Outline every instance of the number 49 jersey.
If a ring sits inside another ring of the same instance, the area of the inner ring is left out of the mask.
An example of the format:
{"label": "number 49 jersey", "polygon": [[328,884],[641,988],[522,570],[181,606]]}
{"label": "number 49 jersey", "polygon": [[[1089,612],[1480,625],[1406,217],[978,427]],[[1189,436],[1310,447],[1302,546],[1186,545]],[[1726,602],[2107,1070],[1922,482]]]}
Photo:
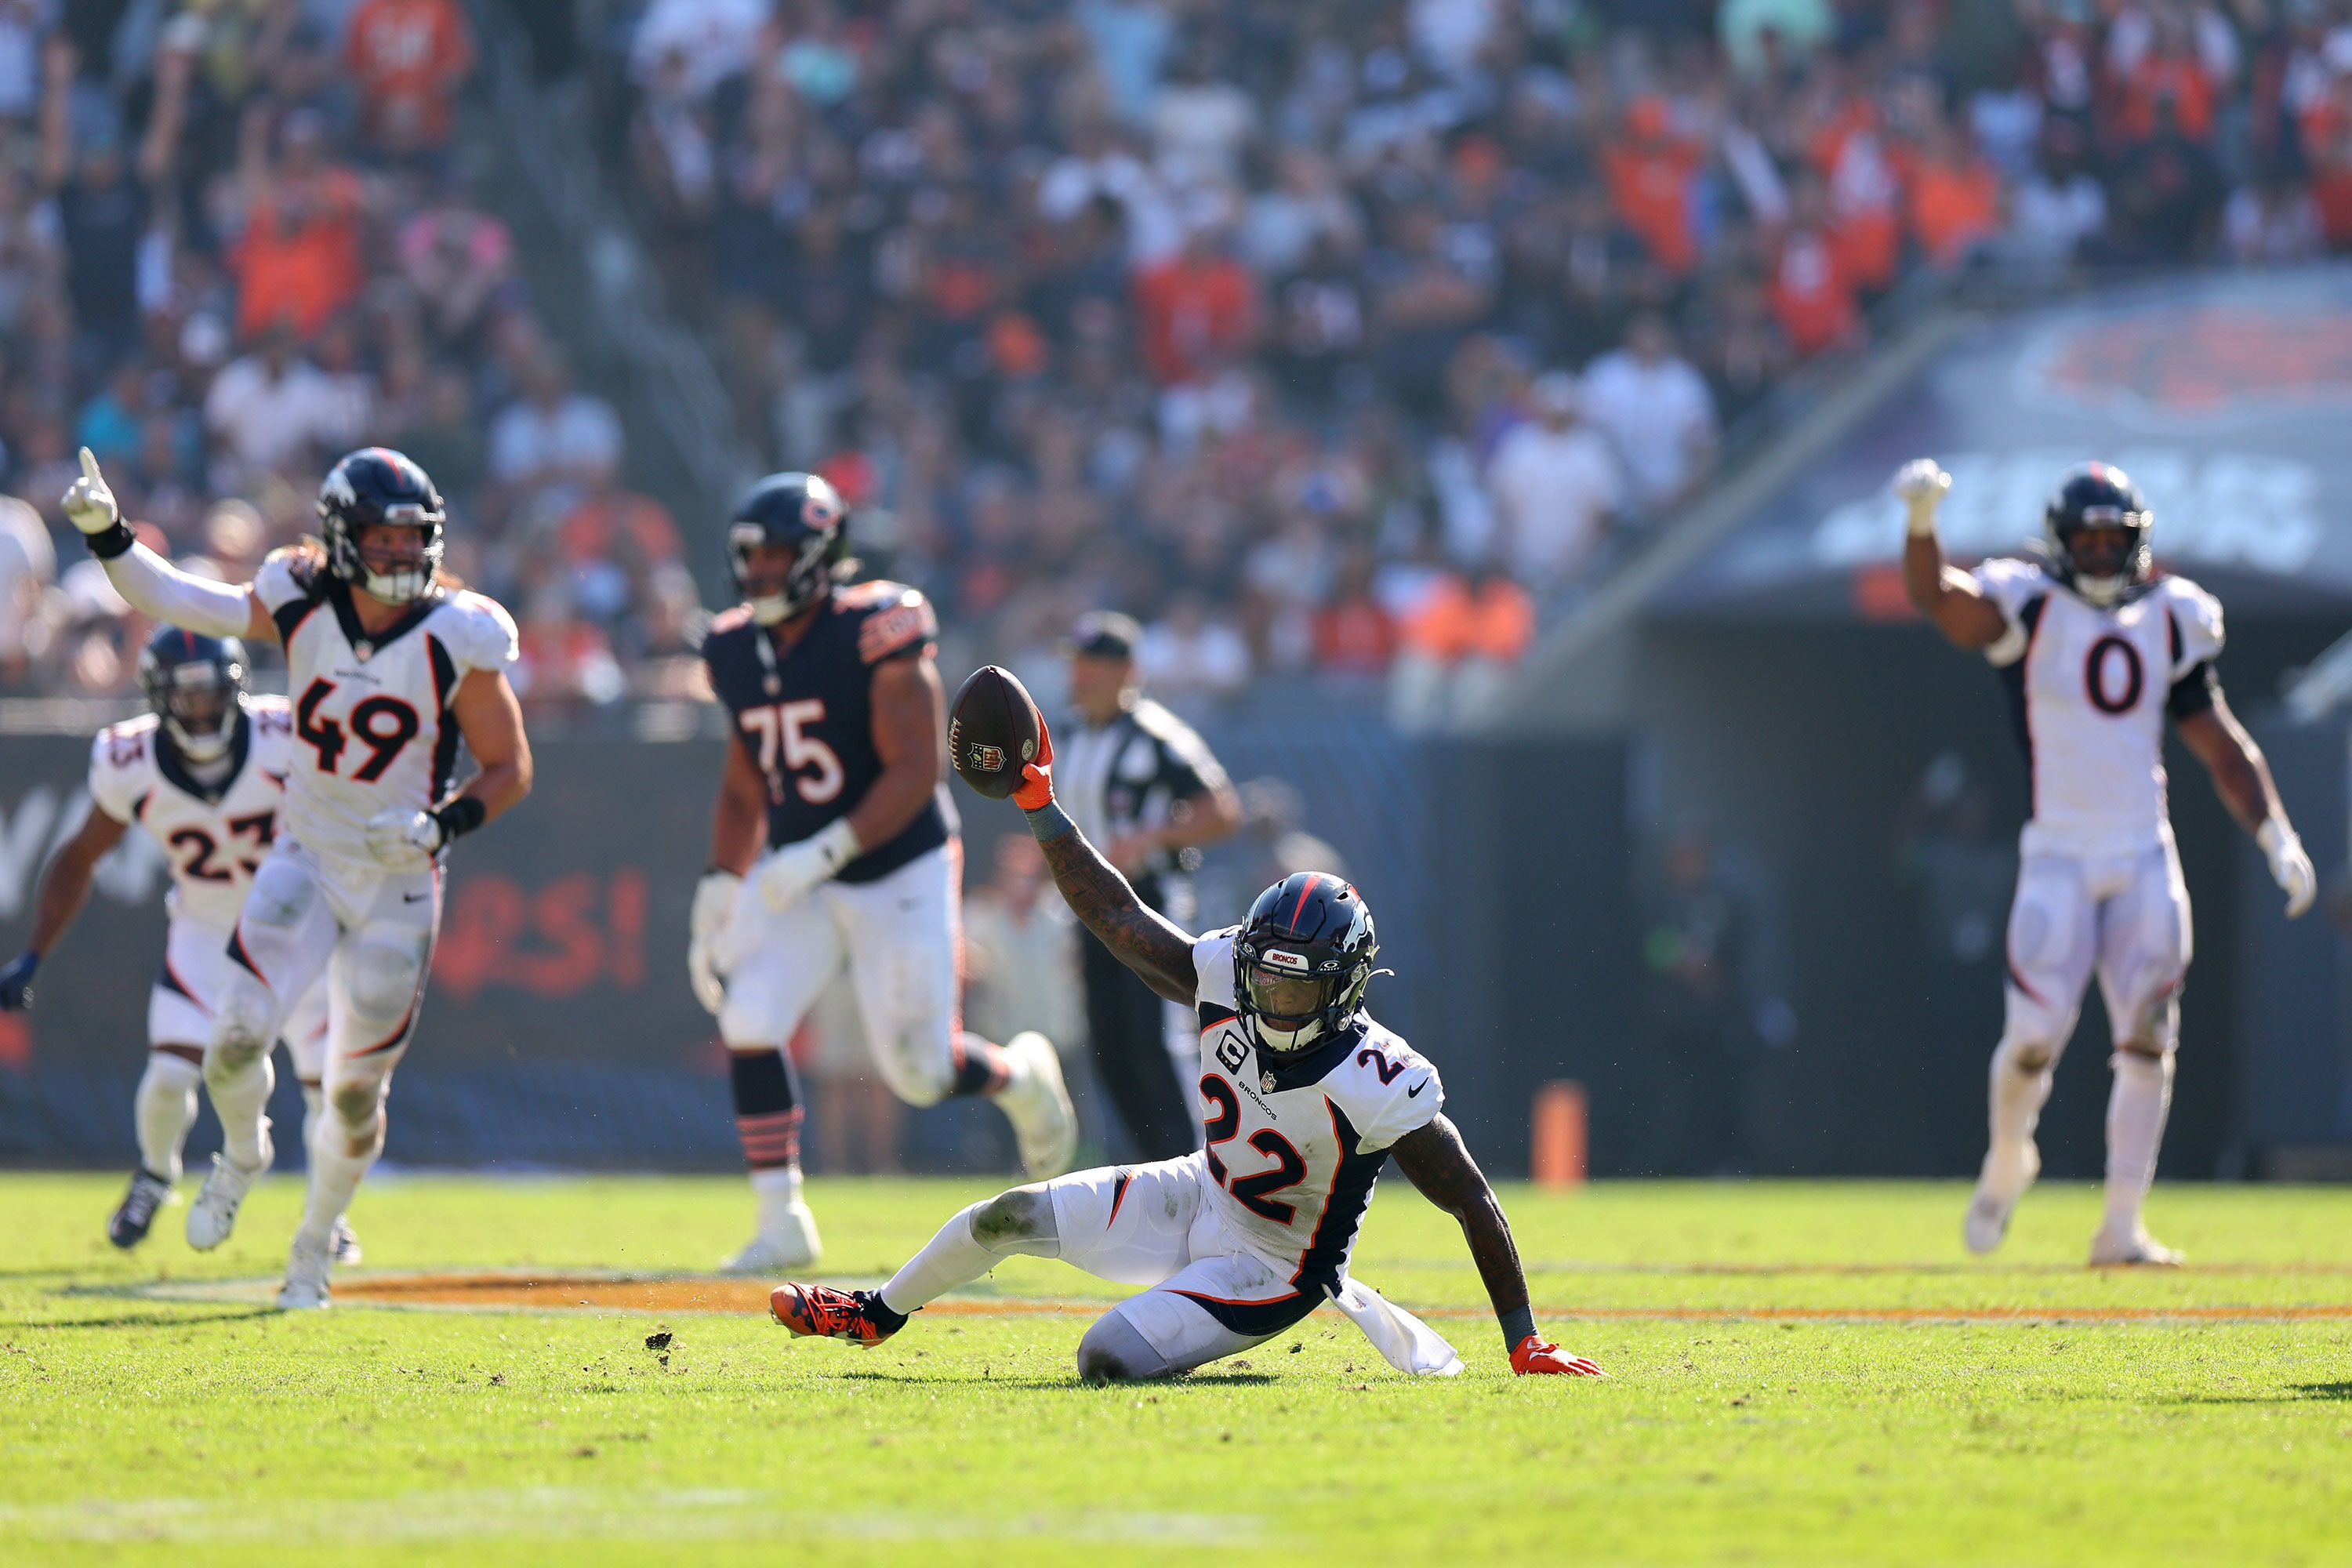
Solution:
{"label": "number 49 jersey", "polygon": [[100,731],[93,744],[88,786],[96,810],[147,832],[163,851],[173,876],[170,912],[226,929],[235,922],[255,872],[278,828],[290,756],[291,721],[288,702],[277,697],[250,698],[231,738],[228,772],[210,785],[194,778],[152,713]]}
{"label": "number 49 jersey", "polygon": [[[884,768],[873,738],[872,689],[876,668],[886,663],[930,657],[939,633],[935,611],[919,591],[896,583],[876,581],[836,588],[812,613],[806,631],[786,650],[741,605],[716,616],[701,647],[712,690],[731,713],[733,735],[764,782],[769,846],[776,847],[805,839],[854,811]],[[929,802],[895,838],[868,849],[837,872],[836,880],[853,884],[875,881],[946,843],[958,826],[943,780]]]}
{"label": "number 49 jersey", "polygon": [[1433,1065],[1370,1018],[1290,1059],[1263,1054],[1235,1005],[1234,927],[1203,936],[1194,944],[1207,1170],[1214,1189],[1210,1196],[1230,1230],[1265,1257],[1291,1270],[1292,1284],[1301,1289],[1336,1293],[1387,1152],[1397,1141],[1437,1117],[1444,1094]]}
{"label": "number 49 jersey", "polygon": [[2006,634],[1985,651],[2010,688],[2014,722],[2029,764],[2032,808],[2022,844],[2027,851],[2086,857],[2137,852],[2170,836],[2162,746],[2166,717],[2183,718],[2210,707],[2220,686],[2211,666],[2225,642],[2221,605],[2211,595],[2186,578],[2168,575],[2140,586],[2112,605],[2095,606],[2075,595],[2037,561],[2004,558],[1986,561],[1972,574],[2009,623]]}
{"label": "number 49 jersey", "polygon": [[449,708],[460,679],[475,669],[502,670],[520,654],[515,624],[498,604],[472,592],[436,590],[381,632],[368,633],[360,624],[350,588],[298,556],[281,552],[263,562],[253,588],[276,622],[288,658],[295,743],[287,789],[286,828],[294,840],[334,867],[360,875],[378,875],[383,868],[365,847],[364,823],[384,810],[426,810],[442,801],[450,787],[463,738]]}

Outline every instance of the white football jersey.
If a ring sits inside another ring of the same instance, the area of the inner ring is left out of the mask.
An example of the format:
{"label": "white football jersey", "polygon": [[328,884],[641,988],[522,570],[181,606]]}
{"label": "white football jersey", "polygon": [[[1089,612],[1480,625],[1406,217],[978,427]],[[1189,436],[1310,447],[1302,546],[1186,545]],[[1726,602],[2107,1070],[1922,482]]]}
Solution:
{"label": "white football jersey", "polygon": [[290,837],[330,865],[373,875],[382,868],[366,848],[363,824],[386,810],[428,810],[448,795],[462,738],[448,708],[460,679],[474,669],[502,669],[519,656],[518,634],[511,617],[495,602],[470,591],[437,592],[412,605],[392,626],[372,636],[361,627],[348,585],[283,552],[263,562],[253,590],[275,618],[287,656],[295,742],[287,790],[286,826]]}
{"label": "white football jersey", "polygon": [[2186,578],[2165,575],[2103,608],[2086,603],[2036,561],[1996,558],[1976,567],[1973,577],[2007,619],[2008,632],[1987,650],[1987,658],[2005,675],[2030,772],[2032,805],[2024,848],[2084,857],[2133,852],[2170,837],[2162,740],[2168,711],[2185,715],[2210,704],[2210,689],[2200,668],[2219,655],[2224,641],[2221,609],[2215,597]]}
{"label": "white football jersey", "polygon": [[291,711],[284,698],[251,697],[231,742],[229,771],[214,785],[204,784],[192,773],[152,713],[100,731],[93,743],[88,786],[95,808],[151,836],[165,855],[173,881],[166,903],[174,918],[185,916],[225,930],[236,921],[254,874],[281,826],[291,742]]}
{"label": "white football jersey", "polygon": [[1287,1060],[1264,1054],[1235,1006],[1234,927],[1203,936],[1194,945],[1201,1054],[1199,1084],[1206,1126],[1206,1162],[1214,1187],[1212,1199],[1231,1232],[1289,1270],[1297,1287],[1336,1293],[1389,1147],[1438,1115],[1444,1095],[1433,1065],[1367,1016],[1360,1026]]}

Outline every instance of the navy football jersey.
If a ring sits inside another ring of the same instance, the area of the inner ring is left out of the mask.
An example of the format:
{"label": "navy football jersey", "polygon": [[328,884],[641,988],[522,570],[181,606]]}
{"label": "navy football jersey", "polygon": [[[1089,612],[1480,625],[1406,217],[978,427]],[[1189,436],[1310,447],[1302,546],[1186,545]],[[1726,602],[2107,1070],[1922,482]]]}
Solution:
{"label": "navy football jersey", "polygon": [[[769,844],[774,847],[808,838],[854,810],[884,768],[871,734],[873,668],[887,661],[927,657],[935,646],[938,629],[934,609],[917,589],[878,580],[836,589],[816,611],[809,628],[789,650],[778,651],[773,637],[740,605],[716,617],[701,648],[713,690],[730,711],[735,737],[767,784]],[[866,852],[837,873],[839,881],[872,882],[944,844],[957,826],[944,782],[920,814],[894,838]]]}

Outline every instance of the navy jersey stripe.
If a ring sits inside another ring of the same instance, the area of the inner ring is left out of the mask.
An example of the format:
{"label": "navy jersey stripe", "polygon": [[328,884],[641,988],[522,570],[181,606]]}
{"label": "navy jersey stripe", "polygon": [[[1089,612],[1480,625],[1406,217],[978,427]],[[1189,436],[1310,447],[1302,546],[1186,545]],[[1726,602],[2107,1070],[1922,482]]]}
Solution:
{"label": "navy jersey stripe", "polygon": [[1319,1222],[1292,1280],[1296,1287],[1317,1293],[1337,1294],[1340,1268],[1369,1204],[1373,1186],[1389,1156],[1386,1150],[1369,1154],[1359,1152],[1360,1135],[1344,1111],[1327,1096],[1325,1100],[1339,1156]]}

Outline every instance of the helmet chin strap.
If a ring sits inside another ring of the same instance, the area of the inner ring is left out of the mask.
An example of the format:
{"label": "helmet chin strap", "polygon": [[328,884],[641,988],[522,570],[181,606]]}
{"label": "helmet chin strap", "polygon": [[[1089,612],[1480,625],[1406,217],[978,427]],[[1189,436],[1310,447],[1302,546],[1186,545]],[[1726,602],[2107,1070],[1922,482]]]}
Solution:
{"label": "helmet chin strap", "polygon": [[1253,1014],[1252,1023],[1261,1042],[1271,1048],[1279,1051],[1294,1051],[1319,1037],[1324,1030],[1323,1021],[1318,1017],[1310,1019],[1298,1029],[1286,1030],[1270,1027],[1262,1015]]}

